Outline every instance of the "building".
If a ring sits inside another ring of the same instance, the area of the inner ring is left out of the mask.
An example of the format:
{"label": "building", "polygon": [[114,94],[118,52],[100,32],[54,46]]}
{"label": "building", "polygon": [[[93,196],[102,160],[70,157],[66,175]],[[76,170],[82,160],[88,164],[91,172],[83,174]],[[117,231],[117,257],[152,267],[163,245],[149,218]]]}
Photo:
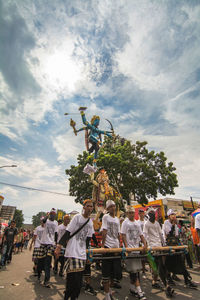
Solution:
{"label": "building", "polygon": [[1,221],[6,222],[6,223],[13,219],[15,213],[16,207],[14,206],[10,206],[2,205],[1,209],[0,214]]}
{"label": "building", "polygon": [[167,214],[167,210],[171,208],[172,209],[177,213],[177,217],[180,218],[185,219],[189,219],[189,217],[191,214],[191,212],[198,208],[198,202],[196,201],[192,201],[180,199],[172,198],[165,198],[163,199],[162,199],[165,211],[165,215]]}

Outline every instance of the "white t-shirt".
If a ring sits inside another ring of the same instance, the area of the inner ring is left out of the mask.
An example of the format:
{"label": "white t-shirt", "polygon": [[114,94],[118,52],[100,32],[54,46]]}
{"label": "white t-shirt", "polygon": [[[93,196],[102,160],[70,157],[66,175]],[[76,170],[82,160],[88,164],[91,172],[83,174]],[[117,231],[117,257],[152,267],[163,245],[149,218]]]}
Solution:
{"label": "white t-shirt", "polygon": [[200,214],[197,214],[195,218],[195,229],[200,229]]}
{"label": "white t-shirt", "polygon": [[41,240],[41,244],[48,244],[55,245],[55,232],[57,232],[58,226],[58,224],[56,220],[52,221],[48,219],[47,219],[46,223],[44,225],[44,229]]}
{"label": "white t-shirt", "polygon": [[137,221],[130,221],[127,217],[122,224],[121,231],[121,233],[126,235],[126,237],[127,243],[129,248],[135,248],[139,247],[140,239],[140,238],[143,234],[140,226]]}
{"label": "white t-shirt", "polygon": [[39,248],[41,244],[41,238],[44,230],[44,226],[43,228],[41,225],[37,227],[36,228],[34,231],[34,235],[35,235],[37,236],[34,244],[34,248]]}
{"label": "white t-shirt", "polygon": [[144,231],[143,229],[144,236],[147,242],[149,247],[158,247],[162,246],[162,243],[164,243],[164,237],[163,239],[161,228],[158,222],[156,220],[155,223],[153,223],[148,220],[147,220],[144,225]]}
{"label": "white t-shirt", "polygon": [[112,217],[108,214],[107,214],[103,216],[102,220],[102,224],[101,231],[103,231],[103,229],[107,230],[107,233],[105,242],[105,246],[109,248],[119,248],[119,241],[118,237],[120,232],[120,225],[119,218],[115,217],[114,218]]}
{"label": "white t-shirt", "polygon": [[[165,221],[162,228],[163,235],[165,242],[167,237],[167,236],[171,230],[172,226],[172,224],[169,220],[165,220]],[[175,236],[178,236],[179,232],[178,226],[175,224]]]}
{"label": "white t-shirt", "polygon": [[141,221],[140,218],[138,221],[137,219],[137,223],[140,225],[142,232],[143,230],[145,221]]}
{"label": "white t-shirt", "polygon": [[58,232],[57,230],[58,234],[58,238],[57,241],[59,242],[62,236],[65,234],[67,226],[66,226],[63,224],[62,224],[58,226]]}
{"label": "white t-shirt", "polygon": [[[86,260],[86,241],[87,237],[91,238],[94,232],[93,223],[91,219],[90,219],[88,223],[74,236],[68,241],[65,252],[65,257],[71,257]],[[67,227],[66,230],[70,232],[70,236],[71,235],[81,227],[81,226],[88,220],[81,215],[82,214],[78,214],[73,217],[73,218],[70,223]]]}

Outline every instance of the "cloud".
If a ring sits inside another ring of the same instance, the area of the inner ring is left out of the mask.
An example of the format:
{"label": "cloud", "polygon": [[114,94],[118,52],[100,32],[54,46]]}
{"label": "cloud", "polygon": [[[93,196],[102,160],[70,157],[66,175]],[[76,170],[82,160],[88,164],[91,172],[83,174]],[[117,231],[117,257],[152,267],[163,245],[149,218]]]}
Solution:
{"label": "cloud", "polygon": [[29,32],[25,22],[23,18],[19,15],[15,5],[11,5],[5,6],[1,0],[0,5],[0,18],[1,22],[0,31],[0,37],[1,41],[0,48],[1,56],[4,58],[0,60],[0,69],[3,75],[5,80],[9,86],[11,90],[19,95],[25,93],[36,93],[40,91],[40,87],[35,80],[30,71],[25,58],[27,54],[35,45],[35,41],[33,35]]}
{"label": "cloud", "polygon": [[[129,22],[129,32],[130,42],[127,43],[124,50],[116,54],[116,58],[118,62],[119,68],[122,73],[130,76],[140,89],[160,91],[169,94],[180,88],[180,84],[196,66],[196,64],[199,60],[199,53],[198,49],[199,33],[198,35],[200,24],[196,16],[199,11],[199,7],[193,8],[193,15],[189,3],[182,1],[178,5],[168,2],[160,4],[156,2],[143,1],[143,5],[137,3],[137,9],[132,10],[135,2],[130,4],[131,7],[128,14]],[[176,81],[176,85],[172,84]]]}

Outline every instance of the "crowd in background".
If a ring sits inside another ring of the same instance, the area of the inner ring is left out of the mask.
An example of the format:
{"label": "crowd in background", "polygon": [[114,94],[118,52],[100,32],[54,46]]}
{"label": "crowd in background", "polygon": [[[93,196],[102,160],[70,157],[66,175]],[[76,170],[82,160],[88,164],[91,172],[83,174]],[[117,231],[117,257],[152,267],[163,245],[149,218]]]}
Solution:
{"label": "crowd in background", "polygon": [[18,254],[18,253],[23,251],[23,249],[27,249],[29,241],[33,236],[33,232],[29,231],[31,230],[26,230],[22,228],[16,228],[16,222],[13,220],[8,223],[8,226],[2,226],[1,222],[0,224],[0,267],[4,267],[12,261],[12,254]]}

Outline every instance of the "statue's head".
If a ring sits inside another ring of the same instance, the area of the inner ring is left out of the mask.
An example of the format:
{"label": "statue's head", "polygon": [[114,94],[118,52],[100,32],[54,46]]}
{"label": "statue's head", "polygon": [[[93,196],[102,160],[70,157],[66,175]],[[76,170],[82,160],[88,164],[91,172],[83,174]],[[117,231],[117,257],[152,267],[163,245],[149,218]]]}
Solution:
{"label": "statue's head", "polygon": [[105,182],[109,183],[109,178],[105,170],[103,169],[102,168],[99,172],[99,173],[96,178],[97,182],[101,184],[104,184]]}
{"label": "statue's head", "polygon": [[91,120],[91,124],[96,127],[98,127],[100,122],[100,117],[95,115],[94,115]]}
{"label": "statue's head", "polygon": [[103,174],[106,173],[106,170],[102,167],[99,168],[99,173]]}

